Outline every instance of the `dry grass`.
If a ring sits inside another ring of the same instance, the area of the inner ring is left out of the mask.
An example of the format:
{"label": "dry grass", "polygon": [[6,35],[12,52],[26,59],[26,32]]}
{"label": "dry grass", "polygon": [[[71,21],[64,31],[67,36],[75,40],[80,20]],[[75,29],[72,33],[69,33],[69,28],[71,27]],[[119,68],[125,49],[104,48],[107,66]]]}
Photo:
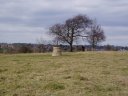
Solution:
{"label": "dry grass", "polygon": [[63,56],[57,57],[52,57],[50,53],[44,54],[21,54],[5,55],[1,54],[0,57],[0,96],[128,96],[128,52],[81,52],[77,53],[63,53]]}

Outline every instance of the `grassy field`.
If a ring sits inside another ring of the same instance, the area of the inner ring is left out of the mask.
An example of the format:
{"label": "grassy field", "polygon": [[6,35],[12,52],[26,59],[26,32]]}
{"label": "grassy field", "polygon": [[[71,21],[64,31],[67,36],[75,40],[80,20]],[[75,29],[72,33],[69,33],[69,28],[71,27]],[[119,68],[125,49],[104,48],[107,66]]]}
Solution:
{"label": "grassy field", "polygon": [[80,52],[76,53],[63,53],[63,56],[57,57],[52,57],[50,53],[40,54],[15,54],[11,55],[7,54],[3,55],[4,54],[0,54],[0,96],[128,96],[128,52]]}

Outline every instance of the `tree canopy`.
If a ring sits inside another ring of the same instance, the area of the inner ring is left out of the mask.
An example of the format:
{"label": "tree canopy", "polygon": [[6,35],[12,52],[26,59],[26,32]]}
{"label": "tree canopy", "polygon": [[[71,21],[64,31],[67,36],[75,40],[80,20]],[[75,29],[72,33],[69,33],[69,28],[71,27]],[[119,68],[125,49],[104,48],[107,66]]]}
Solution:
{"label": "tree canopy", "polygon": [[[75,40],[76,42],[79,38],[83,37],[81,38],[86,38],[88,42],[92,45],[93,45],[92,47],[97,44],[103,40],[104,40],[104,36],[105,37],[103,33],[104,33],[100,26],[95,24],[94,24],[93,20],[88,17],[89,16],[83,15],[78,15],[72,18],[67,19],[63,24],[55,24],[49,28],[49,32],[53,34],[54,35],[56,40],[60,42],[66,43],[70,45],[70,49],[71,53],[73,51],[73,47],[72,47]],[[87,30],[90,29],[89,31]],[[92,39],[93,36],[94,38]],[[94,34],[92,33],[96,33]],[[92,34],[93,34],[92,36],[91,34]],[[93,35],[94,35],[96,35],[94,36]]]}

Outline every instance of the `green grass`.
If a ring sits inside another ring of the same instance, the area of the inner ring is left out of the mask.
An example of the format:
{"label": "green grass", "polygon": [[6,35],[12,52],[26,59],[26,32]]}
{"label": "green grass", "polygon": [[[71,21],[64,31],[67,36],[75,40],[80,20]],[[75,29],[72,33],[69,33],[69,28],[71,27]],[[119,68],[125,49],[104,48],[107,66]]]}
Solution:
{"label": "green grass", "polygon": [[0,54],[0,96],[128,96],[128,52],[77,52],[75,53],[63,53],[63,56],[57,57],[53,57],[52,58],[51,53],[39,54]]}

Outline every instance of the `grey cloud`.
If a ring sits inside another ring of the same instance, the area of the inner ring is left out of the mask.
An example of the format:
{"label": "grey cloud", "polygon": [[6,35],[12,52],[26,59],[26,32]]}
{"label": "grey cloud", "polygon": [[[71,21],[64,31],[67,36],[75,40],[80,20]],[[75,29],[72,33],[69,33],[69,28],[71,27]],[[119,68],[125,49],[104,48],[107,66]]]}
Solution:
{"label": "grey cloud", "polygon": [[[115,36],[118,31],[118,36],[121,35],[121,36],[128,35],[126,27],[128,27],[128,18],[127,20],[128,15],[127,11],[128,7],[128,1],[126,0],[94,0],[67,0],[64,1],[60,0],[0,0],[0,31],[1,37],[0,35],[0,40],[9,41],[9,38],[6,38],[7,35],[13,36],[14,40],[11,37],[10,39],[12,42],[16,40],[19,35],[23,35],[24,39],[21,38],[20,41],[24,40],[31,41],[29,37],[27,40],[28,33],[31,37],[38,36],[36,37],[41,36],[41,32],[43,32],[50,26],[56,23],[63,23],[66,19],[78,14],[86,14],[90,16],[88,17],[95,18],[96,18],[98,23],[102,25],[104,29],[107,36]],[[43,37],[47,37],[47,35],[43,33]],[[107,41],[111,42],[110,41],[109,38]],[[122,29],[125,27],[126,30]],[[104,28],[104,26],[106,27],[108,28]],[[117,39],[114,41],[118,41]],[[45,30],[41,30],[44,29],[46,29]],[[1,33],[4,32],[6,33]]]}
{"label": "grey cloud", "polygon": [[0,25],[1,26],[0,31],[0,35],[1,33],[0,37],[0,41],[3,42],[10,42],[8,43],[16,42],[16,43],[20,42],[20,43],[24,42],[33,43],[37,43],[36,40],[37,39],[41,37],[49,40],[51,38],[49,38],[47,34],[46,36],[47,29],[46,29],[42,27],[33,27],[18,25],[4,24],[6,25]]}

